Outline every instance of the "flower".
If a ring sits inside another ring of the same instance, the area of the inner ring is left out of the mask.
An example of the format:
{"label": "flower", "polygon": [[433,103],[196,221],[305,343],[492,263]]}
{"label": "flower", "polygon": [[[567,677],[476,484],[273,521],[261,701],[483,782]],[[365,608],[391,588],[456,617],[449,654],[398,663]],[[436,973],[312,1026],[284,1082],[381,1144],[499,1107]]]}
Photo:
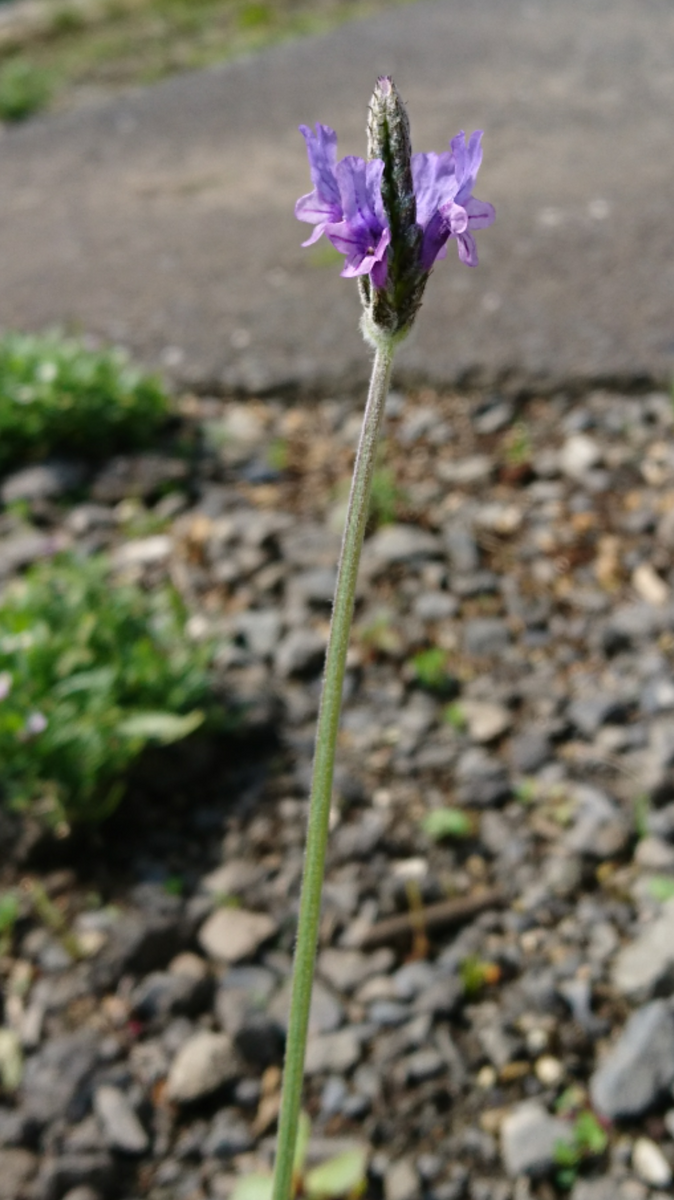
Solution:
{"label": "flower", "polygon": [[383,162],[376,160],[368,162],[356,156],[348,156],[337,162],[337,135],[331,128],[317,123],[315,133],[307,126],[299,127],[306,141],[314,190],[297,201],[294,214],[300,219],[315,225],[314,231],[302,245],[311,245],[324,233],[346,259],[342,274],[345,278],[369,274],[376,286],[382,286],[386,277],[386,252],[390,239],[381,197]]}
{"label": "flower", "polygon": [[44,714],[38,711],[33,711],[28,716],[25,723],[24,734],[26,737],[39,735],[46,730],[48,722]]}
{"label": "flower", "polygon": [[466,133],[462,132],[451,140],[451,151],[442,154],[420,153],[412,155],[412,171],[417,209],[417,221],[424,231],[420,256],[420,266],[427,272],[438,259],[446,257],[447,250],[446,243],[450,239],[457,239],[459,257],[462,262],[473,267],[478,265],[477,249],[472,230],[489,227],[495,219],[495,211],[491,204],[477,200],[471,193],[482,160],[481,131],[474,132],[466,144]]}
{"label": "flower", "polygon": [[12,675],[8,671],[0,672],[0,701],[4,700],[9,694],[11,690],[13,680],[12,679]]}
{"label": "flower", "polygon": [[492,206],[475,198],[472,193],[482,160],[481,131],[474,132],[467,140],[464,131],[452,139],[448,152],[412,154],[408,116],[402,100],[390,76],[379,77],[370,105],[368,121],[368,161],[350,155],[337,162],[337,134],[327,125],[299,126],[307,145],[313,191],[297,200],[295,215],[315,226],[304,246],[313,245],[323,234],[346,257],[341,275],[358,278],[365,313],[364,329],[368,338],[404,336],[415,319],[431,269],[437,260],[446,257],[448,241],[456,240],[460,261],[473,268],[478,262],[474,231],[491,225],[496,217]]}

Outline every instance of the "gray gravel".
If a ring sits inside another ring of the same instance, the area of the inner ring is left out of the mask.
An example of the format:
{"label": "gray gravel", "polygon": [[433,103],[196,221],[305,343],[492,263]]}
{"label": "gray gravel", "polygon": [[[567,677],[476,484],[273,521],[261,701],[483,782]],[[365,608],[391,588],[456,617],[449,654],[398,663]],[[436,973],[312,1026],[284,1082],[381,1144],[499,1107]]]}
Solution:
{"label": "gray gravel", "polygon": [[[671,995],[674,894],[674,572],[671,561],[672,407],[666,394],[560,389],[552,395],[454,392],[395,395],[384,425],[384,454],[393,478],[366,546],[345,688],[306,1086],[314,1160],[345,1144],[366,1145],[371,1200],[554,1200],[663,1200],[674,1163],[674,1012]],[[222,423],[230,440],[204,438],[193,464],[177,472],[171,452],[110,463],[82,502],[54,501],[53,476],[45,475],[42,493],[0,513],[0,572],[10,576],[58,545],[110,550],[119,572],[150,587],[171,578],[189,605],[189,636],[214,638],[219,686],[244,715],[238,742],[176,747],[154,763],[99,843],[53,847],[41,866],[20,837],[3,868],[2,887],[34,874],[61,907],[85,954],[78,962],[27,906],[3,959],[5,1055],[19,1045],[25,1058],[21,1085],[0,1095],[0,1197],[15,1200],[226,1200],[238,1174],[269,1164],[275,1127],[322,651],[359,404],[340,396],[311,407],[191,398],[180,436]],[[570,1176],[560,1176],[560,1149],[589,1120],[606,1133],[605,1148],[579,1146]],[[461,809],[465,828],[437,841],[424,824],[444,808]],[[282,443],[284,467],[267,465]]]}

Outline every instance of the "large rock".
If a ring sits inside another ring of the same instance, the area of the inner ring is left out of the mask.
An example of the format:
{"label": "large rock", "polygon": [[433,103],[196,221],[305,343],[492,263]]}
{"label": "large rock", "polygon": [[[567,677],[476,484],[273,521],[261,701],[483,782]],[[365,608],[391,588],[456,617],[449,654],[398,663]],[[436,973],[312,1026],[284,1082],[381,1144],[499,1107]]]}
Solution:
{"label": "large rock", "polygon": [[590,1092],[593,1104],[597,1110],[612,1119],[638,1116],[653,1106],[674,1082],[674,1013],[671,1006],[664,1000],[656,1000],[638,1010],[631,1017],[617,1042],[591,1077]]}

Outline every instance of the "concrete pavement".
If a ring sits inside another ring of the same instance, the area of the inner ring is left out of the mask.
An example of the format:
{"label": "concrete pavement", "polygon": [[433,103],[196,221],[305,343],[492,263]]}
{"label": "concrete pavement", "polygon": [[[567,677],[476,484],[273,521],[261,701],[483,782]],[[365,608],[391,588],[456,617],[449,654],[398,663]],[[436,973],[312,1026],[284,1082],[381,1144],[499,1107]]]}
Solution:
{"label": "concrete pavement", "polygon": [[497,206],[497,224],[478,235],[481,264],[475,272],[460,265],[453,250],[434,272],[414,335],[399,356],[399,370],[435,382],[451,382],[473,369],[494,378],[507,371],[529,378],[670,376],[674,363],[674,136],[674,6],[666,0],[425,0],[318,37],[279,46],[255,58],[176,78],[93,107],[46,117],[4,132],[0,140],[0,325],[25,328],[68,324],[121,341],[147,362],[163,364],[183,380],[220,389],[273,390],[289,384],[343,388],[366,377],[368,355],[358,332],[357,287],[300,245],[308,229],[293,218],[294,199],[310,188],[304,145],[296,125],[321,120],[338,129],[341,153],[365,153],[364,114],[376,75],[390,71],[409,104],[415,149],[441,149],[458,129],[484,128],[485,157],[475,193]]}

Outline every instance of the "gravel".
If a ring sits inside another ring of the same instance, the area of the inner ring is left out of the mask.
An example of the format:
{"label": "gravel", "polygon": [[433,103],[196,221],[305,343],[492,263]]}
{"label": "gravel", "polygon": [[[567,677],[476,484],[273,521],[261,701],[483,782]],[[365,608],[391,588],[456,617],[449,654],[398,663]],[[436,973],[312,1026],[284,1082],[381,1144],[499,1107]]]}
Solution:
{"label": "gravel", "polygon": [[[560,388],[552,394],[412,393],[388,407],[383,437],[396,494],[365,548],[345,684],[305,1092],[318,1160],[350,1138],[369,1150],[368,1200],[664,1200],[674,1168],[674,688],[673,458],[668,448],[674,421],[669,396]],[[246,403],[191,397],[178,432],[181,451],[112,459],[68,508],[68,473],[57,463],[6,481],[0,520],[0,578],[63,546],[105,550],[147,589],[170,577],[190,608],[189,635],[214,638],[219,689],[241,716],[236,736],[180,744],[153,758],[132,783],[128,801],[98,836],[39,846],[19,823],[8,821],[1,886],[37,878],[82,944],[79,961],[27,903],[1,958],[5,1046],[23,1050],[22,1080],[0,1094],[0,1200],[227,1200],[236,1176],[269,1164],[277,1113],[314,732],[343,506],[360,409],[345,396],[291,408],[276,398]],[[578,1151],[571,1177],[560,1175],[559,1146],[590,1113],[608,1134],[604,1152]],[[423,830],[426,815],[459,808],[464,827],[436,842]],[[424,676],[422,652],[431,650],[439,673]],[[267,456],[282,444],[284,467],[270,470]],[[200,446],[189,466],[183,448]]]}

